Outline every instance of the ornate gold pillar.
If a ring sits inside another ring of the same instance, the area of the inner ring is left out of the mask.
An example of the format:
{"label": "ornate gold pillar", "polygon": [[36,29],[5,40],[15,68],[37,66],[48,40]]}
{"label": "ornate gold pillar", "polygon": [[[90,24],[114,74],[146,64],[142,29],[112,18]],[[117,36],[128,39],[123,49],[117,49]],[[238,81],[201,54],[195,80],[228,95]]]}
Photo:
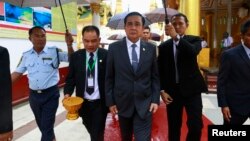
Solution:
{"label": "ornate gold pillar", "polygon": [[200,33],[200,0],[180,0],[180,4],[179,11],[180,12],[186,15],[189,21],[189,26],[186,32],[186,34],[199,35]]}
{"label": "ornate gold pillar", "polygon": [[98,27],[100,27],[100,13],[99,15],[100,11],[100,3],[92,2],[94,3],[90,3],[90,7],[92,11],[92,18],[93,16],[92,20],[92,24]]}
{"label": "ornate gold pillar", "polygon": [[211,31],[213,30],[211,30],[213,27],[213,13],[207,13],[205,17],[206,21],[205,19],[206,22],[205,24],[206,26],[206,30],[208,34],[207,35],[207,41],[209,45],[209,49],[210,48],[214,47],[212,46],[213,44],[212,32]]}
{"label": "ornate gold pillar", "polygon": [[104,10],[103,13],[103,20],[102,24],[105,25],[106,25],[108,21],[107,18],[107,4],[105,3],[102,5]]}

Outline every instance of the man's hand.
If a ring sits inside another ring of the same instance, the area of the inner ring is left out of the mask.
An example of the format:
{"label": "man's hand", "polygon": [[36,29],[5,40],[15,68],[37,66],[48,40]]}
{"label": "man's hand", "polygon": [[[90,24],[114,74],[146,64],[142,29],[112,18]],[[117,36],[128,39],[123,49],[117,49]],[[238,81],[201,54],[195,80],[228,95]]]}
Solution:
{"label": "man's hand", "polygon": [[68,47],[72,47],[72,44],[74,40],[71,33],[67,30],[66,31],[65,36],[65,40],[67,44]]}
{"label": "man's hand", "polygon": [[70,97],[70,94],[65,94],[63,99],[62,102]]}
{"label": "man's hand", "polygon": [[153,113],[155,113],[158,109],[158,104],[154,103],[151,103],[149,111]]}
{"label": "man's hand", "polygon": [[226,121],[230,122],[231,115],[229,107],[222,107],[221,109],[223,116],[223,117]]}
{"label": "man's hand", "polygon": [[168,24],[166,24],[165,27],[165,34],[169,36],[175,40],[178,34],[177,33],[175,30],[174,26],[170,23]]}
{"label": "man's hand", "polygon": [[165,91],[161,91],[161,97],[165,104],[167,104],[167,105],[173,102],[173,98],[167,93]]}
{"label": "man's hand", "polygon": [[112,105],[114,106],[110,106],[109,109],[112,115],[113,114],[114,115],[118,113],[118,111],[116,105]]}

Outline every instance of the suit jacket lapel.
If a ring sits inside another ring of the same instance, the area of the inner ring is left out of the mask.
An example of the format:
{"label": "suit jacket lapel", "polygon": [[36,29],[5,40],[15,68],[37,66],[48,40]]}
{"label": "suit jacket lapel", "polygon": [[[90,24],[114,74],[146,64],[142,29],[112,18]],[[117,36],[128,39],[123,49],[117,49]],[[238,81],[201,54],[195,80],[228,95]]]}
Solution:
{"label": "suit jacket lapel", "polygon": [[125,61],[121,63],[126,63],[124,64],[130,67],[128,67],[131,72],[133,72],[133,70],[130,60],[127,47],[126,38],[123,38],[122,42],[121,43],[121,50],[120,48],[121,54],[120,52],[121,56],[121,60]]}
{"label": "suit jacket lapel", "polygon": [[143,63],[147,56],[146,53],[147,55],[147,51],[149,51],[146,45],[142,40],[140,43],[140,55],[138,67],[137,66],[137,71],[135,72],[138,72],[141,68]]}
{"label": "suit jacket lapel", "polygon": [[97,59],[98,57],[97,63],[96,63],[98,67],[98,74],[100,74],[99,71],[100,73],[101,65],[102,63],[106,63],[104,62],[103,61],[103,53],[102,55],[101,51],[98,50],[97,55]]}
{"label": "suit jacket lapel", "polygon": [[82,52],[78,54],[78,56],[77,60],[74,60],[78,62],[78,65],[76,65],[80,68],[74,68],[76,69],[80,69],[81,70],[80,73],[83,73],[83,78],[81,79],[83,82],[83,84],[85,84],[86,74],[86,50],[84,49],[80,51]]}
{"label": "suit jacket lapel", "polygon": [[246,52],[242,45],[241,45],[239,49],[240,54],[243,59],[246,63],[246,65],[247,63],[250,68],[250,60],[247,54],[246,53]]}

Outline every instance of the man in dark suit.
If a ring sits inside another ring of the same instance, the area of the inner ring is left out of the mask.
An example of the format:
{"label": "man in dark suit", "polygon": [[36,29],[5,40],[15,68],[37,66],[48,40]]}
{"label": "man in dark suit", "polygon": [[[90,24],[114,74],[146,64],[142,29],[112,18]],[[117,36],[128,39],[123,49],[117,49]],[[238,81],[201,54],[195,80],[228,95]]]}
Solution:
{"label": "man in dark suit", "polygon": [[197,36],[189,35],[185,35],[185,32],[188,27],[188,20],[185,15],[180,13],[175,15],[171,19],[171,24],[167,24],[165,27],[165,34],[171,36],[171,38],[163,43],[159,46],[159,50],[158,63],[160,76],[161,88],[161,96],[163,100],[167,106],[168,128],[168,133],[169,141],[180,141],[183,110],[184,106],[187,114],[187,119],[188,133],[186,139],[188,141],[199,141],[201,137],[201,130],[203,126],[202,117],[202,105],[201,92],[208,91],[204,80],[200,72],[197,61],[197,56],[201,49],[201,39]]}
{"label": "man in dark suit", "polygon": [[125,18],[124,22],[125,26],[124,26],[127,37],[110,45],[107,59],[106,80],[105,88],[106,92],[106,102],[109,109],[112,114],[118,114],[119,121],[122,139],[122,141],[132,141],[132,136],[133,132],[136,141],[151,141],[152,115],[158,109],[159,99],[159,93],[160,95],[158,72],[156,56],[156,51],[155,46],[147,42],[140,40],[144,26],[145,20],[141,14],[137,12],[130,12]]}
{"label": "man in dark suit", "polygon": [[221,58],[221,63],[218,76],[217,86],[217,90],[218,104],[221,109],[223,116],[224,120],[224,124],[236,124],[240,125],[244,123],[250,116],[250,89],[249,85],[250,81],[250,19],[241,25],[241,36],[242,44],[239,45],[231,49],[224,51]]}
{"label": "man in dark suit", "polygon": [[12,110],[12,97],[11,84],[10,65],[9,54],[7,49],[3,47],[0,46],[0,88],[1,86],[0,91],[0,140],[3,141],[11,140],[13,135],[12,131],[13,129]]}
{"label": "man in dark suit", "polygon": [[104,133],[105,125],[108,109],[105,103],[105,92],[104,88],[105,78],[105,70],[107,50],[100,48],[98,48],[100,43],[101,38],[99,37],[100,33],[99,29],[95,26],[85,26],[82,31],[82,38],[85,49],[81,49],[72,54],[70,60],[69,67],[69,71],[64,89],[65,98],[71,96],[74,91],[75,86],[76,88],[76,96],[84,98],[83,104],[79,111],[79,115],[82,117],[83,123],[90,135],[91,141],[104,141]]}

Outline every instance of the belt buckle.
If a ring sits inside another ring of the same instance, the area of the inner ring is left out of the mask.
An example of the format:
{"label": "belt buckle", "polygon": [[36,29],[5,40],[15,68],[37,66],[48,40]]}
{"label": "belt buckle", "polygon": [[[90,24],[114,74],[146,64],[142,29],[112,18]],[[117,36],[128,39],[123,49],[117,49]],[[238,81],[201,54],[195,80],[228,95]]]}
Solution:
{"label": "belt buckle", "polygon": [[37,93],[41,94],[42,92],[42,90],[37,90]]}
{"label": "belt buckle", "polygon": [[94,100],[87,99],[88,102],[93,102]]}

